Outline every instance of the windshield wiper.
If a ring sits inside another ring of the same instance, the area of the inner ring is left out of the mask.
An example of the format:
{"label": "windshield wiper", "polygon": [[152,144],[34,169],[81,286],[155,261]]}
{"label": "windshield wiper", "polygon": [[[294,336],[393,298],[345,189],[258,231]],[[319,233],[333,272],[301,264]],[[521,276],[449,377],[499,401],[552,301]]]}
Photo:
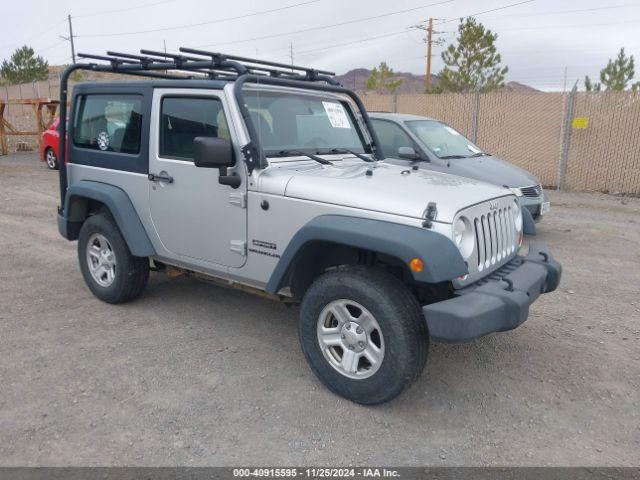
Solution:
{"label": "windshield wiper", "polygon": [[473,154],[466,158],[482,157],[483,156],[489,156],[491,155],[485,152],[479,152],[474,154]]}
{"label": "windshield wiper", "polygon": [[333,165],[333,163],[327,160],[315,155],[296,150],[282,150],[278,152],[278,156],[292,156],[294,155],[305,156],[321,164],[326,165]]}
{"label": "windshield wiper", "polygon": [[345,148],[335,148],[330,151],[333,153],[346,153],[351,154],[362,160],[366,162],[373,162],[375,161],[361,154],[349,149]]}
{"label": "windshield wiper", "polygon": [[441,159],[459,159],[468,158],[468,157],[461,155],[445,155],[447,156],[438,157]]}

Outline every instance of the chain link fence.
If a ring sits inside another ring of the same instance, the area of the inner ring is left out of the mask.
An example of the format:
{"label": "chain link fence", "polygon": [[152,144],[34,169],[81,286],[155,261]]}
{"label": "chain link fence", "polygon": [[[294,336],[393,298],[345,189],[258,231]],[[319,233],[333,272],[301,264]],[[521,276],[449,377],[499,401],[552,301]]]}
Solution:
{"label": "chain link fence", "polygon": [[485,150],[534,173],[546,187],[585,191],[596,191],[640,195],[640,95],[632,92],[590,93],[572,91],[567,93],[543,92],[505,92],[427,95],[417,94],[395,95],[363,94],[362,98],[368,110],[416,114],[431,117],[446,122],[474,141]]}

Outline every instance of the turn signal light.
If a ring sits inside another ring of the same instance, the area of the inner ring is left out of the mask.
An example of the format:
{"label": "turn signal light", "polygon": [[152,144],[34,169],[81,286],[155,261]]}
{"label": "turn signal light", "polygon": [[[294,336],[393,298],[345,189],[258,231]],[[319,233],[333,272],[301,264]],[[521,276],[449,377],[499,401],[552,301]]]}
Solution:
{"label": "turn signal light", "polygon": [[414,272],[418,273],[423,271],[424,269],[424,263],[421,259],[416,257],[411,260],[409,264],[411,270]]}

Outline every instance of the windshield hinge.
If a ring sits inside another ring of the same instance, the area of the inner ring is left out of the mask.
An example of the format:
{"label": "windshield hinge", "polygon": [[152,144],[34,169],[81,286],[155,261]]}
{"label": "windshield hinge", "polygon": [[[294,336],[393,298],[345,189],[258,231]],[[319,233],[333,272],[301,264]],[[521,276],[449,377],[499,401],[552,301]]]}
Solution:
{"label": "windshield hinge", "polygon": [[429,202],[425,211],[424,216],[425,220],[423,222],[423,227],[428,228],[432,228],[432,223],[435,219],[437,215],[437,204],[434,202]]}
{"label": "windshield hinge", "polygon": [[246,207],[246,194],[243,192],[234,192],[229,194],[229,203],[243,209],[247,208]]}
{"label": "windshield hinge", "polygon": [[243,256],[246,256],[246,241],[240,240],[231,240],[230,243],[230,250]]}

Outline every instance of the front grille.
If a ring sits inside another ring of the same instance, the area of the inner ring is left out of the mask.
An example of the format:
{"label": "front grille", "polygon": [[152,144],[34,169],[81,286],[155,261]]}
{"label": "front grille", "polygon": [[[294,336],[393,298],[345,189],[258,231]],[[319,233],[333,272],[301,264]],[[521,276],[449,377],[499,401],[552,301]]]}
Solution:
{"label": "front grille", "polygon": [[515,228],[514,209],[518,208],[512,196],[506,196],[465,209],[458,214],[457,218],[465,217],[473,227],[473,253],[466,259],[469,273],[466,278],[454,281],[454,288],[461,288],[474,282],[498,269],[516,255],[519,245],[519,236]]}
{"label": "front grille", "polygon": [[520,188],[522,195],[526,197],[535,198],[539,197],[542,193],[542,189],[541,185],[533,185],[535,186],[524,187]]}
{"label": "front grille", "polygon": [[490,212],[474,219],[478,271],[481,272],[495,264],[515,251],[517,241],[512,209],[511,205]]}

